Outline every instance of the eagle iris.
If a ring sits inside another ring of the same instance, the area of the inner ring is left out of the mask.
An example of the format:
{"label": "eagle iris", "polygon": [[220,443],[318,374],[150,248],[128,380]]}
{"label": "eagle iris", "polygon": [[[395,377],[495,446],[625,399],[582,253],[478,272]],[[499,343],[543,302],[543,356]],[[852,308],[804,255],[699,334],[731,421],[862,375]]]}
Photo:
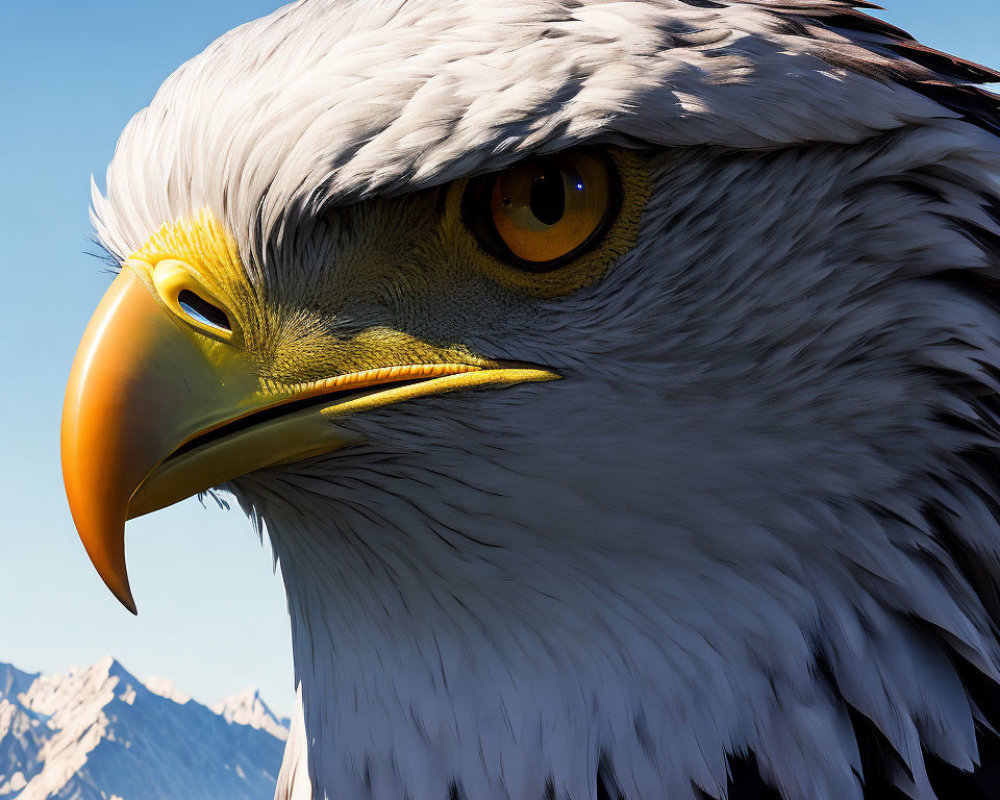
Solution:
{"label": "eagle iris", "polygon": [[542,271],[556,267],[577,256],[597,239],[606,228],[614,210],[613,169],[607,159],[595,152],[575,151],[549,156],[533,158],[473,182],[466,199],[465,215],[467,222],[485,247],[498,257],[530,271]]}

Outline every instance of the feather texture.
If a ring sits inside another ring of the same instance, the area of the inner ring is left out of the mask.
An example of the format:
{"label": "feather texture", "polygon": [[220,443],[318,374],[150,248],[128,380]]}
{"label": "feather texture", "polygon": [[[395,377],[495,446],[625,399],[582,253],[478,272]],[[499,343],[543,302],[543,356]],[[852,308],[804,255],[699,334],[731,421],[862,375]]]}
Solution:
{"label": "feather texture", "polygon": [[420,302],[403,258],[378,311],[402,326],[431,313],[446,317],[462,343],[493,357],[548,364],[565,380],[417,400],[350,419],[367,444],[241,478],[230,487],[246,510],[266,525],[287,585],[302,709],[282,772],[279,797],[491,800],[495,798],[776,798],[810,800],[995,796],[1000,667],[1000,528],[995,456],[1000,445],[1000,213],[1000,115],[996,99],[972,84],[996,79],[992,71],[933,50],[838,0],[603,2],[599,0],[378,0],[366,3],[305,0],[228,34],[179,70],[125,130],[92,216],[105,248],[124,258],[164,223],[208,206],[233,234],[249,277],[265,294],[330,282],[352,231],[320,237],[320,224],[365,198],[412,193],[543,152],[599,142],[640,149],[654,186],[636,244],[599,283],[559,299],[453,293]]}

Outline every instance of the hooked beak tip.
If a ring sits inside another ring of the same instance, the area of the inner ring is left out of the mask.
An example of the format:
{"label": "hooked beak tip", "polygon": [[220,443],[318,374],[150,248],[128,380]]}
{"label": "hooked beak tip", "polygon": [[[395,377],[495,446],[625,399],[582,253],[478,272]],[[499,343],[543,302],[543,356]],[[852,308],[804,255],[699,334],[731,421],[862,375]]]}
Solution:
{"label": "hooked beak tip", "polygon": [[138,615],[137,607],[127,581],[124,586],[118,591],[111,587],[112,592],[122,605],[134,616]]}

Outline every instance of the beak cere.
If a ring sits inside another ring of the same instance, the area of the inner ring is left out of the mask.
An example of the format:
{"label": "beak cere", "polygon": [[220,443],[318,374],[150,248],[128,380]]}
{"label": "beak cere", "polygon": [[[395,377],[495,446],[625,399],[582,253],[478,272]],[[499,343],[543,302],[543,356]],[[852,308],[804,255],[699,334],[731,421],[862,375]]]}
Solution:
{"label": "beak cere", "polygon": [[[136,610],[126,571],[124,531],[126,521],[169,505],[250,472],[337,450],[358,441],[357,436],[332,422],[341,416],[418,397],[484,385],[544,381],[559,377],[554,372],[529,366],[489,361],[472,356],[456,364],[453,353],[432,351],[434,363],[385,365],[392,352],[374,354],[372,368],[280,389],[264,388],[257,367],[244,348],[236,320],[223,295],[183,262],[171,259],[153,263],[129,259],[102,300],[84,334],[71,371],[64,404],[61,443],[64,482],[73,518],[88,555],[109,589],[134,614]],[[213,299],[199,303],[200,294]]]}

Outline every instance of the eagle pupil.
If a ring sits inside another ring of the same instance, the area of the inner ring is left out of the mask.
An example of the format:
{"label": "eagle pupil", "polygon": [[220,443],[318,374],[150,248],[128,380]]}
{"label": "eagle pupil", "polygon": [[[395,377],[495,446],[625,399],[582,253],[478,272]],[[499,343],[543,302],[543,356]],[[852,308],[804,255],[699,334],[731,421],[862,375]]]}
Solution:
{"label": "eagle pupil", "polygon": [[565,192],[561,173],[557,171],[548,171],[533,180],[530,195],[530,207],[531,211],[538,221],[546,225],[553,225],[561,220],[565,212]]}
{"label": "eagle pupil", "polygon": [[227,331],[232,331],[231,324],[226,313],[216,306],[205,300],[190,290],[184,289],[178,294],[177,301],[181,308],[192,318],[210,326]]}

